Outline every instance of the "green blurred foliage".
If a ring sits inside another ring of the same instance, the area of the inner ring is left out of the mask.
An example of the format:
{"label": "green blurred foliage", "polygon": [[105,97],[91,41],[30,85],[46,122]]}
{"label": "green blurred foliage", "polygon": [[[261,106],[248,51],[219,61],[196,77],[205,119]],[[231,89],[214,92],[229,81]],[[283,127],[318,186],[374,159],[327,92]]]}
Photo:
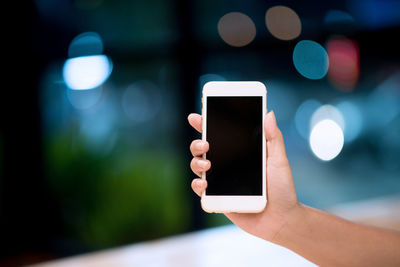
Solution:
{"label": "green blurred foliage", "polygon": [[205,225],[207,228],[210,227],[216,227],[225,225],[229,224],[233,224],[232,223],[224,214],[219,214],[213,213],[211,214],[207,214],[205,221]]}
{"label": "green blurred foliage", "polygon": [[46,152],[49,182],[60,202],[63,218],[67,225],[68,235],[75,240],[82,240],[89,249],[96,249],[162,237],[187,231],[191,225],[190,214],[189,196],[183,182],[185,166],[182,165],[182,159],[170,151],[163,149],[131,149],[121,144],[117,144],[113,151],[106,155],[88,150],[84,142],[73,134],[69,133],[46,139]]}

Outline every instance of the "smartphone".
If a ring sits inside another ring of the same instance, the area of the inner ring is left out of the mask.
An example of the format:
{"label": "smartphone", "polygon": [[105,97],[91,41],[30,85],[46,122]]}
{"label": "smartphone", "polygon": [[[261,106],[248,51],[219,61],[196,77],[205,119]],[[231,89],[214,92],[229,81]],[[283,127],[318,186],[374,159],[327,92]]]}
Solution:
{"label": "smartphone", "polygon": [[207,187],[201,198],[201,206],[206,212],[221,213],[229,212],[250,213],[260,212],[265,208],[267,200],[266,191],[266,145],[264,129],[264,120],[267,109],[266,105],[267,89],[262,82],[209,82],[204,85],[202,99],[202,140],[209,141],[209,151],[203,157],[211,161],[211,168],[206,172],[202,172],[202,178],[207,180]]}

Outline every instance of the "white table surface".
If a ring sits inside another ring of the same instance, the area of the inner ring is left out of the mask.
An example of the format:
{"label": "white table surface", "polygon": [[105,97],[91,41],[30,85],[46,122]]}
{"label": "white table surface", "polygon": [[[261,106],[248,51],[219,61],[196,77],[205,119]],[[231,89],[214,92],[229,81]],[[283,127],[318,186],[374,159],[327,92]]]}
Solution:
{"label": "white table surface", "polygon": [[[246,233],[233,225],[229,225],[152,241],[139,243],[98,252],[86,254],[35,265],[35,267],[50,267],[83,266],[87,267],[98,266],[136,266],[165,267],[169,266],[180,267],[191,267],[250,266],[254,267],[261,266],[317,266],[287,249],[257,238]],[[334,207],[328,211],[337,215],[351,220],[373,225],[400,230],[400,196],[395,196],[350,203]]]}
{"label": "white table surface", "polygon": [[228,225],[173,237],[121,247],[60,260],[41,264],[35,266],[47,267],[86,266],[116,266],[177,267],[195,267],[200,266],[213,267],[230,266],[228,267],[241,266],[316,266],[303,258],[287,249],[250,235],[241,230],[234,225]]}

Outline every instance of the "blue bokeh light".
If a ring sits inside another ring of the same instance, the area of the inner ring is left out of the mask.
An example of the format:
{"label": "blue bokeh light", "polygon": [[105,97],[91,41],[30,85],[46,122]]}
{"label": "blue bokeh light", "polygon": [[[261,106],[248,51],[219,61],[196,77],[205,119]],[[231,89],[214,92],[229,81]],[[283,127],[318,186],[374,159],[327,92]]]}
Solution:
{"label": "blue bokeh light", "polygon": [[344,141],[347,142],[351,142],[357,138],[360,134],[362,129],[363,121],[363,119],[361,111],[359,107],[353,103],[349,101],[342,101],[336,105],[336,108],[342,113],[344,120]]}
{"label": "blue bokeh light", "polygon": [[334,121],[344,132],[345,125],[345,121],[343,115],[340,110],[336,107],[332,105],[328,104],[325,104],[321,106],[311,115],[310,125],[311,129],[319,122],[325,119],[328,119]]}
{"label": "blue bokeh light", "polygon": [[159,87],[151,81],[145,80],[141,80],[143,81],[138,81],[128,86],[122,96],[122,100],[121,104],[124,112],[128,119],[130,119],[134,123],[143,123],[154,119],[160,110],[163,102]]}
{"label": "blue bokeh light", "polygon": [[309,79],[320,79],[324,77],[327,73],[329,65],[329,60],[328,55],[325,49],[321,45],[316,42],[309,40],[302,40],[296,44],[293,53],[293,62],[296,69],[301,75]]}
{"label": "blue bokeh light", "polygon": [[[118,122],[117,110],[115,104],[115,98],[109,97],[99,103],[92,109],[84,112],[80,112],[79,121],[79,131],[81,136],[84,140],[87,148],[100,155],[108,154],[115,146],[119,131],[117,126]],[[73,91],[77,93],[82,93],[82,91]],[[87,92],[95,91],[94,89]]]}
{"label": "blue bokeh light", "polygon": [[95,55],[91,56],[86,56],[71,58],[66,61],[63,68],[63,77],[66,84],[70,89],[75,90],[86,90],[95,88],[103,84],[108,78],[112,71],[112,65],[111,61],[107,56],[103,55]]}
{"label": "blue bokeh light", "polygon": [[309,99],[302,103],[298,108],[296,112],[294,121],[295,123],[296,128],[299,134],[306,140],[308,140],[310,133],[310,126],[311,118],[314,113],[321,105],[321,103],[316,100],[312,99]]}
{"label": "blue bokeh light", "polygon": [[88,90],[66,90],[66,94],[67,98],[72,106],[76,109],[79,110],[85,110],[93,108],[97,104],[99,103],[103,95],[103,87],[101,86],[94,89]]}
{"label": "blue bokeh light", "polygon": [[382,82],[371,92],[367,99],[364,103],[364,108],[366,115],[367,113],[368,120],[366,120],[367,128],[374,132],[379,132],[398,116],[399,116],[400,112],[400,93],[399,89],[400,79],[400,70],[398,70]]}
{"label": "blue bokeh light", "polygon": [[348,3],[349,9],[356,18],[357,22],[358,22],[363,26],[367,28],[374,29],[393,27],[399,25],[400,25],[400,1],[394,0],[349,0]]}
{"label": "blue bokeh light", "polygon": [[334,24],[351,24],[355,22],[354,18],[348,13],[344,11],[340,10],[329,10],[326,15],[324,19],[324,23],[329,25]]}
{"label": "blue bokeh light", "polygon": [[268,111],[272,110],[279,111],[279,114],[277,118],[279,122],[285,122],[290,121],[293,117],[296,111],[296,107],[298,104],[298,100],[296,92],[290,83],[284,82],[277,80],[267,80],[264,82],[267,88],[267,109]]}
{"label": "blue bokeh light", "polygon": [[73,39],[70,44],[68,50],[68,56],[72,58],[72,57],[76,57],[92,55],[101,55],[103,52],[104,47],[103,42],[101,37],[98,33],[94,32],[85,32],[81,34],[80,34]]}

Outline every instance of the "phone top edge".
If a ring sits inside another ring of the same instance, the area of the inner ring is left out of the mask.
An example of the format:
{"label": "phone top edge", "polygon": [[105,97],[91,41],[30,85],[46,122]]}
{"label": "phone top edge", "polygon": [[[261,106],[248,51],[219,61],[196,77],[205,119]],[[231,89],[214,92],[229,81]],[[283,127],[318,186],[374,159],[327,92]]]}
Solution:
{"label": "phone top edge", "polygon": [[257,81],[208,81],[210,82],[206,82],[203,86],[203,89],[215,86],[227,85],[232,86],[236,86],[251,85],[255,86],[254,85],[266,88],[266,86],[263,82]]}
{"label": "phone top edge", "polygon": [[257,81],[242,82],[242,81],[238,82],[232,81],[227,82],[225,81],[211,81],[206,83],[203,87],[202,93],[202,97],[215,95],[215,96],[219,95],[223,96],[236,95],[242,95],[244,96],[249,95],[249,96],[253,95],[258,96],[258,95],[262,96],[267,95],[267,89],[264,83]]}

